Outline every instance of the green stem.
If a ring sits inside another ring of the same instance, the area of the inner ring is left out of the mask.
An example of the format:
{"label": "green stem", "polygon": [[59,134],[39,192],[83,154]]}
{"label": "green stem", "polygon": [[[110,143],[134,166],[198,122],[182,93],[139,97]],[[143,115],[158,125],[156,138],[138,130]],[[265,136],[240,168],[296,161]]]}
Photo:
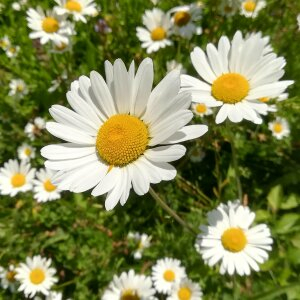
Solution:
{"label": "green stem", "polygon": [[239,293],[237,281],[236,275],[234,275],[233,278],[233,300],[238,300],[239,298]]}
{"label": "green stem", "polygon": [[186,228],[192,233],[196,235],[198,234],[196,230],[189,224],[182,219],[179,215],[166,204],[154,190],[150,187],[149,192],[151,195],[161,207],[181,225]]}

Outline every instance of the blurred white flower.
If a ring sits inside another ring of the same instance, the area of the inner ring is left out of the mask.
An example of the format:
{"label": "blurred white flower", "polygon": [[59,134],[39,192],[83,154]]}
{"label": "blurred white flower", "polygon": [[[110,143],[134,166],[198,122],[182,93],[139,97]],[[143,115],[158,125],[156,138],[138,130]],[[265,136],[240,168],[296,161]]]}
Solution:
{"label": "blurred white flower", "polygon": [[273,121],[268,124],[268,127],[272,134],[275,138],[281,140],[281,139],[290,135],[290,131],[289,124],[286,119],[278,117]]}
{"label": "blurred white flower", "polygon": [[67,72],[63,72],[59,77],[51,81],[51,85],[48,89],[48,92],[51,93],[52,93],[58,89],[62,82],[66,80],[67,78]]}
{"label": "blurred white flower", "polygon": [[19,46],[15,46],[9,45],[11,46],[8,46],[6,50],[5,51],[5,52],[7,56],[7,57],[12,58],[16,57],[18,54],[20,50],[20,47]]}
{"label": "blurred white flower", "polygon": [[9,84],[10,91],[9,91],[8,95],[10,96],[14,96],[19,99],[23,98],[27,93],[28,95],[28,89],[26,83],[21,79],[12,79]]}
{"label": "blurred white flower", "polygon": [[248,18],[256,18],[258,14],[266,5],[266,1],[264,0],[246,0],[241,3],[241,14]]}
{"label": "blurred white flower", "polygon": [[202,291],[199,285],[199,284],[196,283],[187,278],[184,278],[184,279],[179,282],[181,283],[175,283],[173,286],[169,296],[168,295],[167,300],[201,300],[202,298]]}
{"label": "blurred white flower", "polygon": [[41,130],[45,129],[46,123],[44,119],[40,117],[36,117],[33,121],[33,123],[30,122],[26,124],[24,131],[27,136],[32,140],[34,140],[37,135],[41,135]]}
{"label": "blurred white flower", "polygon": [[0,48],[2,48],[5,52],[9,47],[10,49],[11,43],[7,35],[4,36],[4,37],[0,39]]}
{"label": "blurred white flower", "polygon": [[35,149],[29,145],[25,143],[24,142],[17,150],[18,154],[18,158],[21,160],[28,161],[31,159],[35,158]]}
{"label": "blurred white flower", "polygon": [[128,236],[128,238],[134,240],[134,243],[135,241],[137,247],[133,254],[134,258],[137,259],[141,259],[143,254],[143,252],[145,249],[150,247],[151,243],[151,239],[152,237],[144,233],[143,234],[137,233],[129,233]]}
{"label": "blurred white flower", "polygon": [[167,72],[169,72],[173,70],[178,70],[181,74],[185,74],[186,72],[186,70],[180,62],[179,64],[176,60],[166,61]]}
{"label": "blurred white flower", "polygon": [[11,293],[14,293],[16,291],[17,283],[15,277],[16,274],[15,269],[16,267],[13,265],[9,265],[8,269],[6,269],[2,267],[0,267],[0,271],[1,287],[4,289],[9,289]]}
{"label": "blurred white flower", "polygon": [[219,13],[224,16],[229,17],[233,16],[234,15],[240,10],[240,6],[241,4],[240,0],[221,0],[221,2],[218,8]]}

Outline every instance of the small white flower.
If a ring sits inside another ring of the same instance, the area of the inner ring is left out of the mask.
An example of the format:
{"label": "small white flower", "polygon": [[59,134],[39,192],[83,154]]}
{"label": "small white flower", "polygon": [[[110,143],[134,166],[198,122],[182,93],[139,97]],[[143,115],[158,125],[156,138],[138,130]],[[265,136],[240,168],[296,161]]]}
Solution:
{"label": "small white flower", "polygon": [[122,299],[147,300],[154,300],[155,291],[152,286],[151,278],[144,275],[137,275],[132,269],[128,273],[124,272],[119,276],[114,276],[112,281],[107,288],[104,293],[101,299],[104,300],[118,300]]}
{"label": "small white flower", "polygon": [[44,300],[62,300],[63,294],[60,292],[50,291],[49,295],[45,297],[47,298]]}
{"label": "small white flower", "polygon": [[20,11],[22,7],[21,8],[21,4],[17,2],[13,2],[12,5],[13,10]]}
{"label": "small white flower", "polygon": [[27,93],[28,95],[28,89],[26,83],[21,79],[12,79],[9,84],[10,91],[9,92],[9,96],[14,96],[19,99],[23,98]]}
{"label": "small white flower", "polygon": [[4,37],[0,39],[0,46],[5,52],[11,45],[11,43],[7,35],[4,36]]}
{"label": "small white flower", "polygon": [[26,259],[26,263],[20,263],[20,266],[16,270],[16,275],[15,277],[21,284],[18,291],[23,291],[26,297],[33,298],[36,293],[40,292],[45,295],[49,295],[50,290],[53,284],[57,282],[57,278],[54,277],[56,270],[51,267],[51,259],[42,258],[40,255],[37,255],[32,258],[28,257]]}
{"label": "small white flower", "polygon": [[193,103],[192,105],[192,109],[195,115],[202,116],[200,117],[211,115],[213,112],[211,108],[209,107],[204,103],[198,102],[200,103]]}
{"label": "small white flower", "polygon": [[137,27],[137,36],[142,43],[142,48],[147,48],[147,53],[150,53],[158,51],[161,48],[172,45],[172,41],[168,38],[171,34],[171,30],[172,24],[171,20],[170,15],[165,13],[161,10],[157,8],[152,9],[154,10],[146,10],[143,16],[143,23],[146,27],[146,29],[142,27]]}
{"label": "small white flower", "polygon": [[32,140],[34,140],[37,135],[41,135],[41,130],[45,129],[46,123],[44,119],[40,117],[36,117],[33,121],[33,123],[30,122],[26,124],[24,131],[27,136]]}
{"label": "small white flower", "polygon": [[137,233],[129,233],[128,236],[129,239],[133,239],[136,242],[137,248],[134,252],[133,255],[135,259],[141,259],[143,252],[145,249],[150,247],[152,237],[144,233],[143,234]]}
{"label": "small white flower", "polygon": [[5,52],[7,56],[7,57],[11,58],[15,58],[18,54],[20,50],[20,47],[18,46],[14,46],[10,45],[6,50]]}
{"label": "small white flower", "polygon": [[0,273],[1,285],[3,289],[9,289],[13,294],[16,290],[16,281],[15,276],[16,274],[14,265],[9,265],[8,269],[4,269],[3,267],[0,267]]}
{"label": "small white flower", "polygon": [[23,161],[19,164],[17,160],[12,160],[12,159],[5,163],[4,162],[4,166],[0,170],[0,194],[5,195],[9,195],[13,197],[20,192],[25,192],[31,190],[35,171],[35,169],[31,169],[30,165]]}
{"label": "small white flower", "polygon": [[271,245],[273,242],[271,237],[269,228],[264,224],[257,225],[251,228],[253,222],[255,217],[255,213],[251,212],[249,208],[237,204],[237,202],[231,202],[227,205],[223,204],[207,214],[209,226],[199,226],[202,233],[198,235],[197,240],[200,249],[199,250],[205,262],[211,267],[221,260],[220,273],[223,274],[228,273],[230,276],[236,273],[242,276],[250,274],[251,270],[259,271],[258,263],[264,263],[268,258],[268,252],[272,249]]}
{"label": "small white flower", "polygon": [[75,21],[81,21],[85,23],[87,22],[85,16],[95,16],[99,13],[94,2],[94,0],[55,0],[55,2],[59,5],[54,8],[56,11],[58,15],[60,15],[71,14],[73,17]]}
{"label": "small white flower", "polygon": [[52,53],[56,53],[60,54],[64,53],[68,51],[71,51],[72,47],[72,42],[70,37],[68,37],[68,43],[57,43],[59,44],[52,42],[52,49],[49,51]]}
{"label": "small white flower", "polygon": [[164,294],[169,294],[171,291],[174,284],[179,284],[182,279],[186,277],[186,273],[185,269],[181,264],[179,260],[171,258],[165,258],[157,261],[155,265],[152,268],[152,278],[154,286],[157,292]]}
{"label": "small white flower", "polygon": [[167,61],[166,65],[167,67],[167,72],[169,72],[173,70],[178,70],[181,74],[185,74],[186,72],[186,70],[181,63],[179,63],[175,60],[170,60],[172,61]]}
{"label": "small white flower", "polygon": [[200,162],[202,161],[206,154],[205,153],[203,150],[203,149],[198,146],[197,146],[193,148],[192,148],[190,152],[190,158],[191,162],[195,163]]}
{"label": "small white flower", "polygon": [[281,139],[290,135],[290,130],[289,125],[286,119],[278,117],[274,121],[269,123],[268,126],[269,130],[271,131],[273,136],[277,139],[281,140]]}
{"label": "small white flower", "polygon": [[266,1],[264,0],[246,0],[241,3],[241,14],[248,18],[256,18],[260,10],[262,10],[266,5]]}
{"label": "small white flower", "polygon": [[35,158],[35,148],[34,148],[29,145],[25,143],[24,142],[17,150],[18,154],[18,158],[21,160],[28,161],[31,159]]}
{"label": "small white flower", "polygon": [[58,89],[62,82],[66,80],[68,77],[67,78],[67,74],[68,73],[64,72],[60,76],[55,79],[51,81],[51,85],[48,89],[48,92],[51,93],[52,93]]}
{"label": "small white flower", "polygon": [[199,35],[203,32],[201,27],[196,25],[196,22],[200,20],[202,16],[202,11],[201,6],[200,6],[195,3],[187,5],[181,6],[179,6],[174,8],[169,11],[169,12],[172,16],[173,29],[174,33],[184,38],[188,39],[192,38],[193,34]]}
{"label": "small white flower", "polygon": [[240,4],[241,6],[240,0],[222,0],[218,8],[219,13],[224,16],[229,17],[230,17],[236,14],[240,9]]}
{"label": "small white flower", "polygon": [[186,278],[178,283],[174,284],[170,293],[170,296],[167,297],[167,300],[201,300],[203,294],[199,284],[192,282],[190,279]]}

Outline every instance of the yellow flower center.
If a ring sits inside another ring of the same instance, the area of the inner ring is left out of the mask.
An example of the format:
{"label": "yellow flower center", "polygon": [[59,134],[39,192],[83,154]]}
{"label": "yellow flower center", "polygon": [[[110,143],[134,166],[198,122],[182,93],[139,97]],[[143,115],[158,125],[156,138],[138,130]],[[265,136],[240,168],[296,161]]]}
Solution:
{"label": "yellow flower center", "polygon": [[16,273],[15,271],[8,271],[6,274],[6,279],[10,282],[14,282],[15,281],[15,277]]}
{"label": "yellow flower center", "polygon": [[73,11],[80,12],[82,11],[82,7],[80,3],[79,2],[74,0],[69,0],[71,1],[67,1],[66,5],[65,3],[65,8],[69,10],[69,11]]}
{"label": "yellow flower center", "polygon": [[165,39],[166,35],[166,33],[165,29],[161,27],[159,27],[155,28],[155,29],[151,31],[151,39],[154,41],[159,41]]}
{"label": "yellow flower center", "polygon": [[140,298],[137,294],[135,290],[129,289],[128,289],[124,291],[123,292],[120,300],[140,300]]}
{"label": "yellow flower center", "polygon": [[166,281],[171,282],[175,280],[175,273],[171,270],[166,270],[163,275],[163,276]]}
{"label": "yellow flower center", "polygon": [[243,230],[239,228],[235,228],[233,227],[224,231],[223,236],[222,234],[221,240],[223,247],[227,250],[231,252],[239,252],[244,249],[247,243],[247,239],[245,234]]}
{"label": "yellow flower center", "polygon": [[279,133],[282,132],[283,128],[282,124],[280,123],[274,123],[273,128],[273,129],[275,133]]}
{"label": "yellow flower center", "polygon": [[206,105],[201,103],[202,104],[197,104],[196,107],[196,111],[199,113],[204,113],[208,110],[207,109]]}
{"label": "yellow flower center", "polygon": [[233,104],[239,102],[245,98],[248,94],[250,87],[248,80],[243,76],[237,73],[228,73],[220,76],[213,82],[212,87],[212,94],[216,99],[225,102],[223,103],[228,103]]}
{"label": "yellow flower center", "polygon": [[174,22],[177,26],[181,27],[185,25],[190,21],[191,17],[191,16],[188,12],[184,11],[179,11],[175,13],[174,18]]}
{"label": "yellow flower center", "polygon": [[106,161],[111,166],[124,166],[136,160],[145,151],[148,144],[149,136],[148,128],[145,123],[136,117],[124,114],[119,114],[111,117],[101,126],[97,134],[96,145],[97,150],[102,159]]}
{"label": "yellow flower center", "polygon": [[0,46],[1,48],[5,48],[10,44],[8,42],[4,40],[0,40]]}
{"label": "yellow flower center", "polygon": [[14,54],[15,52],[16,54],[16,50],[17,51],[15,47],[11,47],[7,50],[10,52]]}
{"label": "yellow flower center", "polygon": [[45,181],[44,184],[44,188],[47,192],[51,192],[57,189],[57,187],[51,183],[51,182],[49,179]]}
{"label": "yellow flower center", "polygon": [[16,174],[12,176],[11,181],[12,186],[15,188],[23,186],[26,182],[26,179],[24,175],[20,173],[16,173]]}
{"label": "yellow flower center", "polygon": [[49,33],[53,33],[58,31],[59,27],[59,23],[58,22],[55,18],[51,17],[46,17],[42,22],[42,28],[45,32]]}
{"label": "yellow flower center", "polygon": [[18,92],[22,92],[24,90],[24,86],[22,84],[18,84],[16,88],[16,89]]}
{"label": "yellow flower center", "polygon": [[32,152],[30,148],[25,148],[24,152],[26,156],[30,156]]}
{"label": "yellow flower center", "polygon": [[40,269],[41,268],[37,268],[32,270],[31,269],[30,275],[29,275],[31,283],[32,283],[36,285],[41,284],[45,279],[46,278],[44,270]]}
{"label": "yellow flower center", "polygon": [[254,11],[256,7],[256,2],[251,0],[247,1],[243,3],[244,9],[248,12],[254,12]]}
{"label": "yellow flower center", "polygon": [[190,300],[192,295],[191,290],[187,287],[181,287],[178,292],[177,294],[179,299],[180,300]]}
{"label": "yellow flower center", "polygon": [[264,103],[268,102],[270,99],[270,97],[263,97],[259,98],[259,102],[260,101]]}

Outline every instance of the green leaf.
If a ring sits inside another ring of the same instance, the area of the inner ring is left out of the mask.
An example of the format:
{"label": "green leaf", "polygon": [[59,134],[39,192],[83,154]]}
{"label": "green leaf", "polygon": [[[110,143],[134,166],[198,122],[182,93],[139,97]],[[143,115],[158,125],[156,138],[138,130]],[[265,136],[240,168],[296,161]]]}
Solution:
{"label": "green leaf", "polygon": [[280,207],[282,209],[289,209],[296,208],[299,204],[300,203],[299,198],[296,194],[292,194],[283,202],[281,202]]}
{"label": "green leaf", "polygon": [[293,245],[295,247],[300,249],[300,233],[297,234],[293,237],[291,238],[291,242]]}
{"label": "green leaf", "polygon": [[279,209],[281,201],[282,201],[283,196],[283,192],[282,187],[281,185],[276,185],[278,186],[273,187],[270,191],[267,197],[268,203],[271,208],[273,211],[277,211]]}
{"label": "green leaf", "polygon": [[282,216],[277,223],[275,227],[275,231],[280,234],[283,234],[289,232],[290,230],[300,218],[300,215],[295,213],[290,213]]}

